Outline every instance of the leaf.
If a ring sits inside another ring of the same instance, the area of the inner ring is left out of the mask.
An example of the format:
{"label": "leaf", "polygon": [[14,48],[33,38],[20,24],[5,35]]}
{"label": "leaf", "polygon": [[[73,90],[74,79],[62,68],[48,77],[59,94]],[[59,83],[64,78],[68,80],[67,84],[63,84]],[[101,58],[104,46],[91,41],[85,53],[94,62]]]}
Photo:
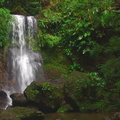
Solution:
{"label": "leaf", "polygon": [[82,40],[83,36],[82,35],[78,37],[78,40]]}
{"label": "leaf", "polygon": [[84,49],[82,53],[85,54],[85,53],[90,51],[90,48],[85,48],[87,49]]}

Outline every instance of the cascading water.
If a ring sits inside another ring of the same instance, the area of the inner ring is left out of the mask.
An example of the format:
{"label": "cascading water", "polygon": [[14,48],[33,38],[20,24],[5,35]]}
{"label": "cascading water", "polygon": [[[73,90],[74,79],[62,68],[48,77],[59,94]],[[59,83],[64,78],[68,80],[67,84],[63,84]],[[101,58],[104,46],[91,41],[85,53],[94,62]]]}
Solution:
{"label": "cascading water", "polygon": [[[24,17],[26,16],[18,15],[13,15],[14,19],[14,22],[12,22],[12,30],[11,35],[12,43],[12,47],[9,47],[7,51],[7,60],[8,76],[6,85],[4,88],[4,92],[5,90],[8,94],[17,93],[23,93],[23,92],[28,85],[33,81],[40,79],[40,76],[42,76],[42,59],[41,55],[37,52],[33,52],[30,48],[31,45],[33,44],[32,41],[33,40],[35,35],[36,35],[37,29],[37,23],[36,19],[32,16]],[[26,38],[28,41],[29,45],[26,44]]]}

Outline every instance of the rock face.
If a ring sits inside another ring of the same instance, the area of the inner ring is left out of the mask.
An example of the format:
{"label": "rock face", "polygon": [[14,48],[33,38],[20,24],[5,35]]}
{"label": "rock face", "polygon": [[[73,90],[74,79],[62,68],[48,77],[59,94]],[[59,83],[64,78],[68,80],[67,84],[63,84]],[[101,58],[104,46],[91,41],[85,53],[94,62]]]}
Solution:
{"label": "rock face", "polygon": [[8,104],[8,100],[9,102],[7,95],[4,91],[0,90],[0,109],[5,109]]}
{"label": "rock face", "polygon": [[0,116],[0,120],[44,120],[44,114],[41,112],[37,110],[32,108],[22,107],[12,107],[14,108],[9,108],[6,110],[2,112],[1,112]]}
{"label": "rock face", "polygon": [[24,95],[25,94],[19,93],[14,93],[11,95],[10,96],[12,99],[12,105],[15,106],[23,106],[24,107],[28,105],[28,103]]}
{"label": "rock face", "polygon": [[24,93],[28,101],[32,103],[37,105],[41,111],[46,112],[52,112],[57,110],[60,106],[64,98],[63,93],[63,92],[62,88],[54,84],[53,84],[46,82],[44,83],[43,81],[42,83],[38,82],[34,82],[29,86],[28,86]]}

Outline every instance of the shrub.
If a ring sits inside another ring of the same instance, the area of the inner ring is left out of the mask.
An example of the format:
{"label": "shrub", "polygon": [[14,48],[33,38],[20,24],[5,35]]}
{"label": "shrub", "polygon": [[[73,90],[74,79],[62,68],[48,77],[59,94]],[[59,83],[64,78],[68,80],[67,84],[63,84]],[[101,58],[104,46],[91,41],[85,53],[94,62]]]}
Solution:
{"label": "shrub", "polygon": [[1,22],[0,27],[0,47],[4,47],[9,41],[8,40],[8,34],[10,30],[11,26],[10,25],[10,21],[12,18],[10,14],[10,11],[8,9],[2,8],[0,10],[0,24]]}

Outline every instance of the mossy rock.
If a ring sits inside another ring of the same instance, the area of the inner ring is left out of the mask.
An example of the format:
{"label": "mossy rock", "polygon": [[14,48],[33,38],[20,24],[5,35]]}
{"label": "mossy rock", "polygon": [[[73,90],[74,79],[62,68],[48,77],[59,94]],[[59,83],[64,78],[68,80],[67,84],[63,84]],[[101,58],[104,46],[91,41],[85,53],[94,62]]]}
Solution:
{"label": "mossy rock", "polygon": [[43,56],[44,62],[44,67],[45,69],[49,67],[53,67],[57,69],[62,70],[60,71],[64,74],[65,72],[65,74],[69,71],[69,67],[68,67],[71,63],[72,65],[71,61],[67,55],[65,54],[63,49],[58,46],[53,48],[49,49],[51,48],[45,48],[41,50],[43,51],[41,51],[44,57]]}
{"label": "mossy rock", "polygon": [[49,64],[50,65],[46,65],[44,69],[45,80],[49,81],[51,83],[63,86],[63,82],[66,77],[67,73],[66,69],[65,69],[61,66],[62,67],[58,66],[57,66]]}
{"label": "mossy rock", "polygon": [[61,114],[71,112],[73,111],[73,109],[70,104],[68,104],[64,101],[61,105],[59,109],[58,108],[57,113],[63,113]]}
{"label": "mossy rock", "polygon": [[64,90],[65,98],[66,102],[70,104],[73,107],[74,111],[78,111],[83,109],[90,103],[91,103],[96,94],[96,92],[94,88],[95,87],[92,87],[89,85],[91,82],[90,76],[86,73],[78,72],[79,71],[75,71],[73,72],[69,75],[68,80],[67,79],[64,86]]}
{"label": "mossy rock", "polygon": [[14,108],[9,108],[6,110],[0,113],[0,120],[34,120],[32,119],[37,120],[44,120],[44,114],[42,112],[35,109],[24,107],[12,107]]}
{"label": "mossy rock", "polygon": [[29,86],[28,86],[24,93],[25,93],[25,95],[28,101],[29,101],[36,104],[39,108],[41,111],[46,112],[50,112],[55,111],[59,108],[61,103],[62,103],[64,96],[63,97],[63,92],[62,88],[54,84],[52,84],[48,82],[44,82],[42,83],[38,82],[34,82]]}
{"label": "mossy rock", "polygon": [[44,68],[45,71],[45,75],[47,80],[53,80],[58,79],[62,76],[62,72],[65,70],[61,70],[63,69],[57,66],[52,65],[48,65]]}

